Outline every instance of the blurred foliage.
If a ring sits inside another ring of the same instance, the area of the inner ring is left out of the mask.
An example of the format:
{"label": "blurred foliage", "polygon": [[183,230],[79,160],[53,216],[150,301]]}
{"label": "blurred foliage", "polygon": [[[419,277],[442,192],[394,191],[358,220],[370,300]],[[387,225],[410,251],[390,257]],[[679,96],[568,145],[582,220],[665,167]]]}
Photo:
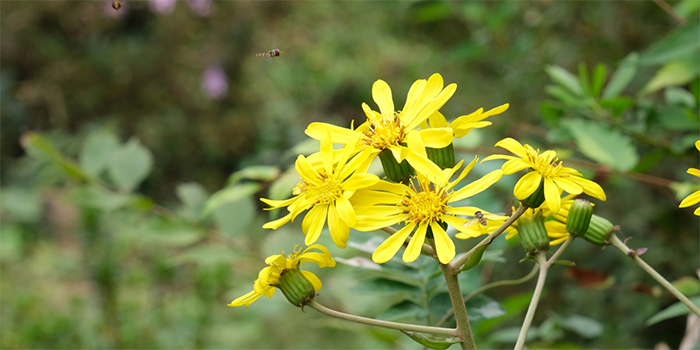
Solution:
{"label": "blurred foliage", "polygon": [[[0,55],[1,216],[0,253],[0,347],[8,348],[416,348],[412,339],[397,332],[344,323],[310,311],[300,313],[279,296],[253,304],[249,310],[224,306],[250,289],[264,258],[303,240],[298,222],[271,232],[260,227],[269,217],[256,198],[285,198],[298,180],[291,165],[296,154],[313,150],[318,144],[305,142],[304,129],[313,120],[345,126],[363,121],[362,102],[371,103],[371,83],[380,78],[397,87],[393,97],[400,106],[411,82],[437,72],[458,85],[457,93],[442,110],[448,119],[508,102],[512,106],[487,129],[475,131],[455,145],[459,158],[490,155],[494,143],[507,135],[542,149],[556,149],[561,159],[603,185],[609,201],[596,204],[596,212],[619,225],[633,247],[649,247],[644,258],[670,280],[678,280],[690,294],[697,294],[696,277],[698,220],[690,210],[677,210],[680,199],[698,187],[684,171],[697,165],[699,71],[698,2],[689,0],[669,2],[687,23],[682,26],[653,2],[453,2],[431,1],[383,2],[212,2],[207,13],[193,1],[174,3],[174,8],[161,7],[169,1],[127,2],[116,13],[107,2],[8,2],[2,3]],[[616,252],[575,242],[563,257],[594,273],[575,273],[562,266],[552,269],[531,333],[533,348],[650,348],[662,340],[675,347],[684,333],[683,313],[670,295],[654,292],[652,279]],[[374,236],[353,231],[350,248],[330,252],[346,262],[331,271],[321,270],[323,303],[345,311],[386,319],[435,324],[445,313],[450,302],[429,266],[392,261],[376,271],[362,264]],[[515,340],[534,282],[492,290],[468,300],[468,306],[479,347],[510,347]],[[485,252],[481,264],[459,276],[465,294],[492,280],[520,278],[532,268],[515,241],[499,239]],[[513,177],[506,177],[494,189],[473,198],[488,211],[502,211],[511,205]],[[227,88],[221,97],[206,89],[205,70],[220,66]],[[254,58],[255,53],[281,48],[280,58]],[[484,163],[474,170],[481,175],[499,165]],[[591,275],[615,282],[611,284],[590,284]],[[459,241],[457,251],[466,251],[475,242]]]}

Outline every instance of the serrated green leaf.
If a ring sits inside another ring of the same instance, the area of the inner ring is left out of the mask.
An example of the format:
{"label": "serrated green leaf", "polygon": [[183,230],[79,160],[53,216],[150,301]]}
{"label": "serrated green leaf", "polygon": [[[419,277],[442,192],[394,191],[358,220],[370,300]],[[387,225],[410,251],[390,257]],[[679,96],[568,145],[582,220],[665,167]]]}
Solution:
{"label": "serrated green leaf", "polygon": [[183,206],[182,211],[184,216],[191,220],[197,220],[203,208],[208,196],[208,194],[202,185],[193,182],[189,183],[179,184],[176,188],[176,193]]}
{"label": "serrated green leaf", "polygon": [[418,333],[406,331],[401,331],[415,341],[424,346],[428,348],[442,350],[449,348],[453,344],[462,341],[457,337],[430,336],[425,336]]}
{"label": "serrated green leaf", "polygon": [[229,178],[227,182],[227,186],[233,185],[243,179],[248,179],[260,181],[269,181],[273,180],[279,176],[280,172],[279,168],[272,166],[265,166],[261,165],[259,166],[253,166],[247,167],[243,169],[232,174]]}
{"label": "serrated green leaf", "polygon": [[82,169],[88,174],[93,177],[98,177],[103,171],[107,169],[111,159],[116,153],[120,147],[120,143],[118,137],[112,132],[105,130],[100,130],[89,135],[84,144],[79,157],[79,163]]}
{"label": "serrated green leaf", "polygon": [[673,61],[668,63],[663,66],[639,93],[642,96],[669,86],[676,86],[683,85],[690,82],[700,74],[700,59],[697,55],[685,59]]}
{"label": "serrated green leaf", "polygon": [[151,153],[148,149],[141,145],[138,140],[132,139],[120,148],[114,155],[110,161],[108,166],[110,177],[118,187],[129,190],[132,190],[145,179],[150,172],[153,164],[153,158]]}
{"label": "serrated green leaf", "polygon": [[546,66],[545,70],[552,80],[558,84],[563,87],[576,97],[580,98],[584,97],[584,91],[579,81],[576,76],[572,74],[565,69],[561,67],[557,66]]}
{"label": "serrated green leaf", "polygon": [[[686,305],[679,301],[654,315],[645,322],[646,326],[650,326],[659,322],[672,318],[685,315],[691,312],[689,308]],[[700,307],[700,297],[692,297],[694,298],[689,298],[692,303],[699,307]]]}
{"label": "serrated green leaf", "polygon": [[417,296],[423,295],[421,289],[415,286],[389,279],[383,278],[377,278],[361,282],[350,288],[353,292],[365,294],[390,295],[394,296],[398,299],[405,300],[418,300]]}
{"label": "serrated green leaf", "polygon": [[606,66],[600,63],[596,65],[592,80],[591,89],[591,94],[595,97],[599,96],[602,89],[605,83],[606,77]]}
{"label": "serrated green leaf", "polygon": [[566,105],[574,107],[582,107],[585,105],[581,97],[577,97],[570,92],[566,89],[560,86],[552,85],[546,87],[545,90],[549,95],[557,99]]}
{"label": "serrated green leaf", "polygon": [[72,159],[70,159],[57,150],[46,138],[36,133],[28,132],[23,135],[21,139],[21,143],[25,151],[33,158],[51,162],[59,166],[60,169],[67,175],[71,177],[83,180],[89,180],[89,175],[82,170]]}
{"label": "serrated green leaf", "polygon": [[504,315],[507,313],[503,306],[495,300],[484,295],[477,295],[466,302],[467,312],[471,321],[493,319]]}
{"label": "serrated green leaf", "polygon": [[602,99],[600,102],[601,107],[611,110],[614,117],[616,117],[620,115],[626,110],[633,104],[634,100],[628,97],[617,97],[613,98]]}
{"label": "serrated green leaf", "polygon": [[245,197],[249,197],[259,190],[259,184],[255,183],[245,183],[225,188],[216,192],[207,200],[201,213],[201,217],[203,218],[208,216],[224,204],[238,201]]}
{"label": "serrated green leaf", "polygon": [[587,317],[579,315],[573,315],[563,318],[559,317],[558,321],[562,328],[572,331],[585,338],[590,339],[597,338],[602,334],[603,330],[603,325],[598,321],[594,319]]}
{"label": "serrated green leaf", "polygon": [[696,20],[674,30],[674,31],[667,36],[650,47],[643,53],[640,59],[640,64],[650,65],[667,63],[682,57],[693,55],[697,57],[700,53],[700,40],[698,40],[698,32],[700,32],[700,21]]}
{"label": "serrated green leaf", "polygon": [[561,122],[571,133],[574,137],[580,151],[589,158],[599,163],[618,170],[624,171],[632,169],[638,163],[638,156],[636,150],[629,137],[615,130],[610,130],[606,125],[595,122],[579,120],[566,120]]}
{"label": "serrated green leaf", "polygon": [[624,59],[618,68],[613,74],[610,80],[603,91],[602,98],[611,98],[619,96],[621,92],[625,89],[634,77],[637,71],[638,61],[638,53],[631,53]]}

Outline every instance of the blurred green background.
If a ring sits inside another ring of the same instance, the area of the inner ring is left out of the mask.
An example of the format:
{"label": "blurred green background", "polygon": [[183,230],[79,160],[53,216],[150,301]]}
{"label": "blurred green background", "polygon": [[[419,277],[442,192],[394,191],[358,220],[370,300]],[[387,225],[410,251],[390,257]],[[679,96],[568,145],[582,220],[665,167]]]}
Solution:
{"label": "blurred green background", "polygon": [[[401,333],[340,322],[307,309],[302,314],[280,295],[255,302],[249,309],[226,307],[231,300],[250,291],[265,258],[304,242],[299,221],[272,232],[260,227],[270,218],[257,197],[286,198],[297,181],[292,165],[298,153],[314,151],[303,132],[309,122],[322,121],[346,127],[364,121],[361,102],[371,102],[371,84],[379,78],[391,84],[396,105],[402,105],[411,82],[438,72],[459,89],[442,110],[448,119],[510,102],[508,112],[490,119],[494,124],[457,142],[458,158],[486,157],[498,140],[508,136],[542,149],[556,149],[565,162],[604,186],[609,201],[596,203],[596,212],[618,224],[632,247],[649,247],[644,258],[670,280],[684,279],[687,293],[697,295],[698,221],[691,209],[677,209],[680,199],[698,188],[686,168],[698,166],[698,73],[700,50],[697,1],[670,1],[668,11],[653,2],[564,2],[560,1],[470,2],[416,1],[382,2],[126,1],[118,12],[106,1],[55,1],[3,2],[0,6],[1,217],[0,252],[0,348],[419,348]],[[576,241],[562,257],[577,262],[576,270],[563,266],[552,269],[534,323],[532,346],[551,348],[650,348],[662,341],[675,348],[682,338],[686,320],[680,316],[647,326],[645,320],[676,301],[643,272],[611,248],[601,249]],[[374,317],[399,303],[392,291],[361,282],[365,270],[341,263],[334,269],[315,270],[324,282],[319,300],[330,307]],[[473,321],[479,347],[506,348],[513,346],[512,328],[521,323],[534,280],[521,285],[489,290],[481,300],[507,312],[479,315]],[[532,267],[515,241],[498,240],[491,258],[464,276],[465,293],[488,281],[523,277]],[[492,211],[508,211],[516,176],[507,176],[487,193],[474,198],[473,204]],[[321,240],[336,257],[370,256],[357,248],[337,249],[324,232]],[[440,315],[385,313],[381,318],[425,322]],[[360,245],[376,235],[353,232],[350,240]],[[254,58],[275,47],[283,51],[279,58]],[[471,180],[500,165],[478,165]],[[468,250],[475,242],[459,241],[458,252]]]}

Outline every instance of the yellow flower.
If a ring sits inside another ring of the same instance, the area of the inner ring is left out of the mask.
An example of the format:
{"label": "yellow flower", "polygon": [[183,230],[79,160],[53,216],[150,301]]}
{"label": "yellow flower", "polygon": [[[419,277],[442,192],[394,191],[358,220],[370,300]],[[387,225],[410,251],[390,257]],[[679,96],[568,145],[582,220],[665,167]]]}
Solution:
{"label": "yellow flower", "polygon": [[[527,220],[537,215],[541,215],[545,217],[546,220],[544,224],[548,236],[555,239],[548,244],[555,245],[564,241],[568,238],[569,234],[566,228],[566,224],[553,219],[547,220],[548,213],[544,203],[541,207],[537,208],[527,208],[521,217],[522,219]],[[520,218],[504,232],[507,232],[506,239],[510,239],[518,234],[518,221]]]}
{"label": "yellow flower", "polygon": [[413,178],[410,186],[382,181],[363,190],[359,190],[351,200],[357,212],[358,223],[355,229],[363,231],[371,231],[403,222],[403,227],[381,244],[375,251],[372,258],[377,264],[389,261],[397,252],[412,232],[417,228],[403,255],[403,261],[410,262],[416,260],[419,255],[429,227],[432,232],[438,257],[441,263],[447,264],[455,257],[455,245],[441,225],[444,222],[460,230],[464,230],[463,226],[468,220],[457,216],[473,214],[479,208],[469,207],[451,207],[449,204],[472,196],[481,192],[500,179],[502,173],[500,169],[494,171],[456,191],[451,191],[469,172],[477,161],[476,157],[453,182],[448,181],[462,165],[463,161],[454,167],[445,169],[440,177],[433,176],[431,181],[428,176],[421,174]]}
{"label": "yellow flower", "polygon": [[[296,246],[293,252],[285,257],[284,250],[281,255],[273,255],[268,257],[264,262],[269,265],[261,270],[254,284],[254,290],[232,301],[228,306],[240,306],[244,305],[247,307],[256,300],[264,295],[269,298],[274,294],[276,289],[279,285],[280,276],[287,270],[295,269],[299,269],[300,265],[306,262],[315,262],[321,267],[335,267],[335,262],[327,249],[319,243],[306,248],[303,252],[299,253],[301,247]],[[306,271],[300,271],[311,283],[316,291],[320,290],[322,286],[320,279],[313,273]],[[313,249],[316,249],[322,252],[309,251]]]}
{"label": "yellow flower", "polygon": [[504,159],[508,160],[502,166],[503,174],[511,174],[524,169],[532,169],[518,181],[514,188],[514,194],[520,201],[527,198],[544,182],[545,201],[548,207],[553,213],[557,213],[561,206],[561,190],[565,191],[571,194],[585,193],[601,200],[606,201],[606,196],[602,188],[594,182],[586,179],[575,169],[562,166],[562,162],[558,162],[555,151],[549,150],[542,153],[528,145],[523,146],[517,141],[511,138],[507,138],[498,142],[495,146],[504,148],[518,156],[498,155],[491,155],[483,160]]}
{"label": "yellow flower", "polygon": [[476,111],[468,115],[460,116],[450,123],[448,124],[445,117],[438,111],[434,112],[426,121],[421,124],[421,128],[425,129],[436,128],[452,128],[454,138],[460,138],[467,135],[472,129],[483,128],[492,124],[490,121],[483,121],[485,118],[505,112],[510,107],[507,103],[502,105],[483,113],[483,108],[480,108]]}
{"label": "yellow flower", "polygon": [[[362,106],[368,120],[355,129],[348,129],[321,122],[311,123],[305,131],[308,136],[320,140],[326,132],[330,132],[333,143],[347,144],[356,137],[361,137],[357,145],[359,150],[369,149],[373,160],[382,150],[390,150],[398,163],[407,160],[411,166],[419,172],[439,172],[440,168],[423,155],[413,152],[410,147],[409,134],[435,112],[441,108],[454,93],[456,89],[456,84],[451,84],[443,89],[443,79],[441,75],[436,73],[427,80],[418,80],[411,86],[403,110],[395,110],[391,90],[388,84],[382,80],[378,80],[373,84],[372,91],[373,98],[379,108],[380,112],[373,111],[365,102]],[[441,148],[448,146],[452,141],[453,132],[451,128],[441,127],[417,131],[426,147]]]}
{"label": "yellow flower", "polygon": [[[684,208],[693,205],[697,204],[700,200],[700,191],[696,191],[688,196],[680,203],[679,208]],[[695,168],[689,168],[686,172],[696,177],[700,177],[700,170]],[[700,216],[700,206],[694,211],[694,215]],[[695,144],[696,148],[700,151],[700,139]]]}
{"label": "yellow flower", "polygon": [[317,240],[327,220],[332,239],[338,247],[345,248],[349,233],[349,228],[354,227],[356,223],[356,214],[349,200],[357,190],[374,184],[379,180],[376,175],[363,173],[361,169],[366,169],[370,152],[362,152],[352,157],[353,147],[358,141],[357,137],[348,141],[348,145],[343,151],[338,161],[334,163],[333,150],[330,135],[327,131],[321,141],[320,163],[316,167],[302,155],[298,156],[295,166],[297,173],[301,176],[301,180],[293,191],[294,197],[287,200],[280,201],[261,198],[262,201],[271,206],[270,210],[285,207],[290,213],[279,219],[266,223],[263,228],[277,229],[291,220],[304,211],[310,209],[302,223],[302,229],[306,236],[305,244],[310,245]]}

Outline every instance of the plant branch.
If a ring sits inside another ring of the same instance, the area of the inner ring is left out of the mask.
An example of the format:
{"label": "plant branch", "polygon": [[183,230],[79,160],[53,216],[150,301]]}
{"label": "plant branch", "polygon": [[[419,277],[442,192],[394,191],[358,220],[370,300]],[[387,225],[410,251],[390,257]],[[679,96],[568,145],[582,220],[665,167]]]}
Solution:
{"label": "plant branch", "polygon": [[[437,256],[434,249],[430,246],[427,244],[422,244],[421,254],[428,255],[437,259]],[[396,234],[397,230],[391,227],[385,227],[381,229],[391,235]],[[408,245],[411,238],[411,236],[409,236],[403,244],[403,246],[405,249]]]}
{"label": "plant branch", "polygon": [[550,258],[547,262],[548,267],[549,267],[555,262],[556,262],[559,257],[575,238],[575,236],[569,235],[569,236],[553,255]]}
{"label": "plant branch", "polygon": [[[489,289],[501,286],[510,285],[515,285],[523,283],[531,279],[535,275],[538,270],[536,265],[527,275],[521,278],[512,280],[506,280],[494,282],[484,285],[476,289],[463,298],[465,303],[472,298],[477,295]],[[446,322],[453,313],[453,309],[451,307],[442,318],[437,322],[436,326],[439,326],[445,322]]]}
{"label": "plant branch", "polygon": [[363,324],[397,330],[418,332],[449,336],[458,336],[458,331],[454,329],[426,326],[408,324],[392,322],[373,319],[345,313],[328,308],[312,300],[306,305],[322,313],[332,317]]}
{"label": "plant branch", "polygon": [[526,208],[522,204],[506,221],[486,238],[480,242],[464,255],[450,263],[449,267],[453,274],[457,274],[462,268],[467,260],[476,252],[478,248],[484,245],[488,245],[503,232],[508,227],[520,217]]}
{"label": "plant branch", "polygon": [[654,0],[654,2],[675,20],[679,23],[679,24],[684,25],[686,24],[686,20],[677,13],[666,1],[662,0]]}
{"label": "plant branch", "polygon": [[700,317],[700,308],[694,304],[684,295],[667,280],[643,260],[639,256],[636,252],[628,247],[613,233],[609,240],[612,244],[614,246],[624,253],[634,261],[639,266],[656,280],[670,292],[679,300],[687,306],[694,313]]}
{"label": "plant branch", "polygon": [[520,350],[523,348],[527,334],[533,320],[543,288],[546,278],[549,265],[546,258],[545,252],[540,252],[536,255],[539,268],[539,274],[536,286],[529,306],[518,338],[514,350]]}
{"label": "plant branch", "polygon": [[[465,304],[460,288],[457,275],[453,274],[448,264],[443,264],[438,261],[438,263],[445,279],[450,297],[452,307],[454,311],[458,334],[461,340],[460,344],[463,349],[476,350],[476,346],[469,321]],[[434,243],[430,239],[431,244]]]}

